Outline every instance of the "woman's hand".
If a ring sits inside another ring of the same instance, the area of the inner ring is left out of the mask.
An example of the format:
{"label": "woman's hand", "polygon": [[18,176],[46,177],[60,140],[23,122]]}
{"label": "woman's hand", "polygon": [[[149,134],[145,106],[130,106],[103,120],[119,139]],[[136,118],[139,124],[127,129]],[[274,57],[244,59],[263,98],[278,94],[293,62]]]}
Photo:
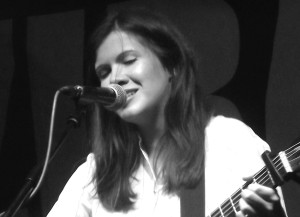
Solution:
{"label": "woman's hand", "polygon": [[241,212],[237,213],[237,217],[242,217],[246,216],[247,217],[284,217],[286,216],[280,202],[280,198],[276,190],[268,187],[254,183],[249,185],[246,189],[243,190],[241,194],[241,198],[239,203]]}

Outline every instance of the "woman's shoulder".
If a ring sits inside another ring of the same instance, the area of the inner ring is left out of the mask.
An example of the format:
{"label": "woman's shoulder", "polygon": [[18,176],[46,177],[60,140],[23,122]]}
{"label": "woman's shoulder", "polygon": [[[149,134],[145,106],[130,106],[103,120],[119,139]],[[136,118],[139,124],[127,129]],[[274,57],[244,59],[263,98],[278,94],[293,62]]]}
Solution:
{"label": "woman's shoulder", "polygon": [[220,129],[225,130],[222,128],[227,127],[235,127],[239,128],[244,127],[242,128],[247,127],[241,120],[235,118],[222,116],[223,115],[216,115],[218,116],[213,116],[210,118],[206,127],[206,129],[210,129],[214,130],[216,129]]}
{"label": "woman's shoulder", "polygon": [[233,118],[219,115],[217,116],[211,117],[205,129],[206,139],[210,146],[216,144],[228,145],[233,146],[238,146],[235,148],[257,148],[262,152],[265,150],[269,150],[268,144],[264,141],[257,135],[255,133],[250,127],[240,120]]}
{"label": "woman's shoulder", "polygon": [[92,177],[94,173],[96,166],[95,159],[95,155],[93,153],[89,153],[87,157],[86,156],[86,161],[80,166],[79,166],[78,170],[82,169],[86,174],[88,177]]}
{"label": "woman's shoulder", "polygon": [[207,124],[205,129],[206,137],[210,136],[211,137],[219,136],[225,137],[233,136],[231,135],[233,134],[237,136],[243,134],[247,134],[252,131],[248,126],[241,121],[237,119],[229,117],[218,115],[219,116],[214,116],[210,118]]}
{"label": "woman's shoulder", "polygon": [[67,216],[88,216],[92,209],[92,203],[95,199],[95,187],[92,181],[93,179],[93,173],[95,169],[95,162],[93,154],[89,154],[83,163],[81,161],[76,165],[80,164],[70,178],[63,189],[57,201],[49,213],[47,217]]}
{"label": "woman's shoulder", "polygon": [[76,171],[86,171],[86,172],[90,170],[90,169],[95,167],[95,157],[93,153],[89,153],[86,157],[79,161],[78,160],[77,166],[74,167],[78,167],[76,169]]}
{"label": "woman's shoulder", "polygon": [[66,187],[65,185],[65,189],[67,186],[75,186],[79,187],[84,188],[88,185],[89,185],[93,178],[93,176],[95,169],[95,159],[94,154],[90,153],[86,158],[78,162],[77,165],[74,165],[74,170],[75,170],[68,181]]}
{"label": "woman's shoulder", "polygon": [[95,157],[94,153],[89,153],[87,157],[86,158],[86,162],[85,163],[91,166],[95,166]]}

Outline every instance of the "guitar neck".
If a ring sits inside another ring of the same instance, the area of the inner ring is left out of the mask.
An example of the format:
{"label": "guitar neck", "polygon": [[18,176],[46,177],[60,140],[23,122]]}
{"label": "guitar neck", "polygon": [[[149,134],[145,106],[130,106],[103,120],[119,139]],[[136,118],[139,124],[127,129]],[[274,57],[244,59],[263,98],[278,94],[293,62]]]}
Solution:
{"label": "guitar neck", "polygon": [[[265,166],[258,172],[254,175],[252,180],[247,182],[239,188],[227,199],[217,208],[209,215],[206,217],[235,217],[237,212],[240,211],[239,202],[241,195],[242,190],[246,188],[249,184],[253,183],[257,183],[269,187],[274,188],[278,186],[272,177],[267,167]],[[299,143],[298,143],[288,149],[284,152],[281,152],[277,155],[271,160],[273,165],[277,172],[281,177],[285,177],[289,173],[293,172],[296,166],[294,162],[299,158],[299,146],[298,148]],[[294,159],[296,155],[296,160]]]}

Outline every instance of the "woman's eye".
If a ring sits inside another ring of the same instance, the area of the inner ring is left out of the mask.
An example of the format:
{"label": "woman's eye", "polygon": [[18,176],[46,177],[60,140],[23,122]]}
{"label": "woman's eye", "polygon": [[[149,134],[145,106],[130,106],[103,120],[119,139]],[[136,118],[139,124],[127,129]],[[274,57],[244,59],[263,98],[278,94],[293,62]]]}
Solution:
{"label": "woman's eye", "polygon": [[105,78],[109,75],[111,70],[108,68],[102,68],[102,69],[97,71],[97,75],[100,80]]}
{"label": "woman's eye", "polygon": [[136,58],[132,58],[128,59],[125,59],[124,62],[125,65],[129,65],[135,62],[136,60]]}
{"label": "woman's eye", "polygon": [[106,70],[104,71],[102,71],[100,75],[100,79],[102,79],[106,78],[109,74],[110,71]]}

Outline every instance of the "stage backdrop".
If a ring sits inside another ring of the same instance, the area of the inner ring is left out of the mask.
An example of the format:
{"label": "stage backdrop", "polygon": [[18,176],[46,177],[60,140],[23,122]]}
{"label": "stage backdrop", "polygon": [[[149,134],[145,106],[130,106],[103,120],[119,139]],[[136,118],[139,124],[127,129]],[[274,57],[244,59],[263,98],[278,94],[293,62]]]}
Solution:
{"label": "stage backdrop", "polygon": [[[259,135],[268,142],[274,152],[285,149],[300,133],[300,86],[299,62],[300,32],[300,3],[292,0],[268,0],[254,1],[224,0],[197,1],[187,0],[183,2],[178,0],[140,0],[111,4],[107,8],[109,10],[130,5],[146,5],[154,10],[158,10],[166,14],[182,31],[196,51],[202,74],[202,78],[199,82],[203,85],[205,93],[209,96],[208,101],[217,113],[242,119],[246,123]],[[22,14],[11,19],[0,20],[0,119],[0,173],[6,179],[1,179],[0,200],[0,211],[6,209],[20,189],[29,170],[37,163],[43,161],[47,145],[52,102],[55,91],[65,85],[85,84],[87,76],[85,70],[84,45],[96,17],[103,17],[106,10],[106,4],[99,3],[74,10],[61,10],[33,15]],[[84,121],[80,127],[72,131],[61,151],[50,166],[44,183],[35,200],[19,213],[19,216],[44,216],[51,208],[69,177],[86,156],[89,151],[88,142],[85,137]],[[59,97],[55,127],[54,141],[57,142],[69,116],[75,113],[75,104],[69,97]],[[297,217],[300,210],[298,203],[300,199],[300,185],[290,181],[283,188],[289,217]]]}

